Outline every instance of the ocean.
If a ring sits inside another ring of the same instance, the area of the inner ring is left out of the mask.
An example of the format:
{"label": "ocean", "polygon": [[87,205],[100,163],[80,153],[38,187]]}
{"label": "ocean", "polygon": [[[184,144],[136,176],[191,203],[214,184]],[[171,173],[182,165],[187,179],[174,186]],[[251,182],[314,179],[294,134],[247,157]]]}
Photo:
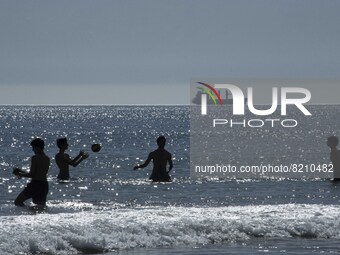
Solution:
{"label": "ocean", "polygon": [[[122,255],[139,254],[306,254],[340,254],[340,185],[321,178],[291,179],[287,178],[265,179],[190,178],[190,141],[190,106],[0,106],[0,143],[2,150],[0,156],[0,254],[118,254]],[[284,139],[278,155],[284,155],[285,161],[293,163],[305,153],[304,163],[329,163],[329,149],[326,144],[327,135],[339,135],[338,106],[314,106],[312,123],[295,130],[293,139]],[[29,181],[25,178],[19,179],[12,175],[12,167],[17,166],[28,170],[33,153],[29,144],[34,137],[42,137],[46,144],[45,152],[52,159],[48,179],[50,187],[46,212],[38,213],[14,206],[13,201]],[[152,183],[148,179],[151,173],[151,165],[144,169],[134,171],[132,166],[144,162],[149,152],[157,148],[156,139],[161,134],[167,138],[166,149],[172,153],[174,168],[171,173],[172,183]],[[58,170],[53,157],[57,154],[56,138],[67,136],[70,156],[75,157],[81,149],[89,152],[90,157],[70,171],[71,179],[70,183],[59,183],[56,178]],[[268,140],[255,133],[247,133],[247,138],[257,142],[256,149],[267,144]],[[249,152],[243,155],[246,162],[258,163],[264,158],[259,156],[259,151]],[[92,143],[101,143],[102,149],[97,154],[90,151]],[[227,156],[231,158],[238,158],[240,150],[231,150]],[[271,129],[265,134],[276,135],[275,129]],[[327,125],[322,124],[327,120]]]}

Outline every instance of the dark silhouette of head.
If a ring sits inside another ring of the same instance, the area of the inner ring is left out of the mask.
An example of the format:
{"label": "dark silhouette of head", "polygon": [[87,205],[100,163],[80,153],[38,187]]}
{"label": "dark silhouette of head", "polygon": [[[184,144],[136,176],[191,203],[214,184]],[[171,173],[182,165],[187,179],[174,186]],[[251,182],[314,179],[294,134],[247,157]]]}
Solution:
{"label": "dark silhouette of head", "polygon": [[63,146],[67,145],[67,138],[64,137],[62,138],[57,139],[57,145],[60,150]]}
{"label": "dark silhouette of head", "polygon": [[37,139],[32,140],[30,144],[34,150],[34,148],[39,148],[40,150],[44,150],[45,145],[44,141],[40,138],[35,138]]}
{"label": "dark silhouette of head", "polygon": [[157,144],[159,147],[160,148],[164,148],[166,143],[166,140],[164,136],[159,136],[157,139]]}
{"label": "dark silhouette of head", "polygon": [[328,136],[327,144],[329,147],[334,148],[338,145],[338,138],[335,136],[330,136],[329,138]]}

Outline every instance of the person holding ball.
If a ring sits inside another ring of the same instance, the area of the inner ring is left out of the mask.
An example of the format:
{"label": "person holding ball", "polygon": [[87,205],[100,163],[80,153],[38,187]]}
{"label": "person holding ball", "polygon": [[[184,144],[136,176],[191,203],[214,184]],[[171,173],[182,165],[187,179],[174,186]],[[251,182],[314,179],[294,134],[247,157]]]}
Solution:
{"label": "person holding ball", "polygon": [[59,151],[56,155],[55,157],[56,163],[59,169],[59,173],[57,177],[60,181],[65,181],[69,180],[70,176],[69,175],[69,167],[70,165],[74,167],[75,167],[85,159],[89,157],[88,153],[83,152],[85,151],[80,151],[78,155],[73,159],[71,159],[69,155],[64,152],[68,149],[68,145],[67,138],[61,138],[57,139],[57,145],[59,149]]}

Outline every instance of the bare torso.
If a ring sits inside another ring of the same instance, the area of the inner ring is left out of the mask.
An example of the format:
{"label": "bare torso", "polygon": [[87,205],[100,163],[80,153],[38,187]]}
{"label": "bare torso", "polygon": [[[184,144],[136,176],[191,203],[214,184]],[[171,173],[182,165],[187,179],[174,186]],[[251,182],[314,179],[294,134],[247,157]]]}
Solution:
{"label": "bare torso", "polygon": [[58,175],[58,179],[64,179],[62,180],[69,179],[69,163],[70,159],[69,155],[65,153],[61,153],[59,152],[55,157],[56,163],[60,171]]}
{"label": "bare torso", "polygon": [[46,181],[47,179],[47,174],[49,169],[50,163],[50,158],[43,153],[42,154],[38,154],[33,156],[31,160],[31,166],[30,173],[32,180]]}

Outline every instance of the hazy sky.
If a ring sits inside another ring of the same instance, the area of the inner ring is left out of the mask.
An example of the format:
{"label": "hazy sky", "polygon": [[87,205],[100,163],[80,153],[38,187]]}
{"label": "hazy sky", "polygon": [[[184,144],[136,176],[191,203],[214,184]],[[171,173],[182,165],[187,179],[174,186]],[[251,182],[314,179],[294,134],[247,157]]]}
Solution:
{"label": "hazy sky", "polygon": [[[189,104],[189,80],[196,77],[233,77],[331,79],[339,79],[340,73],[340,1],[332,0],[301,0],[297,1],[283,0],[237,0],[233,1],[195,0],[148,1],[144,0],[129,1],[83,0],[0,0],[0,104],[56,104],[60,103],[105,104]],[[340,86],[334,85],[325,86],[314,84],[312,97],[321,97],[319,101],[327,100],[335,102],[340,94]]]}

